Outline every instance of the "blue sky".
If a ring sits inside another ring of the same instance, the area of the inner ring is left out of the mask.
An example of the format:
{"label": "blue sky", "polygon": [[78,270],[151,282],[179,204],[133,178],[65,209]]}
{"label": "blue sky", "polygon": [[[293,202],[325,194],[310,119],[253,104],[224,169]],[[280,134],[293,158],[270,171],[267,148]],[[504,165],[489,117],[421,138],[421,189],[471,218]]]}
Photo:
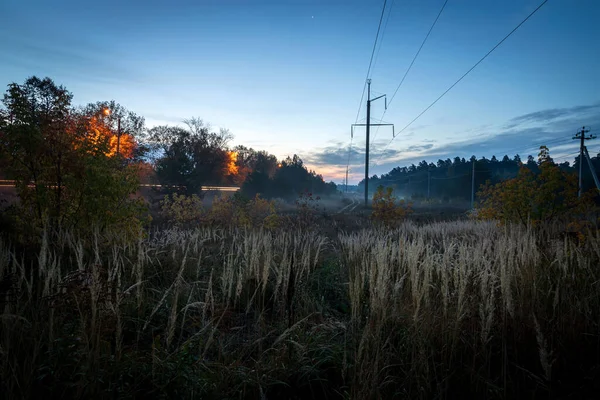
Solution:
{"label": "blue sky", "polygon": [[[48,76],[73,91],[75,104],[113,99],[146,118],[148,126],[179,123],[182,119],[197,115],[217,127],[229,128],[235,137],[234,143],[270,151],[280,157],[296,153],[327,178],[340,182],[346,167],[351,124],[355,119],[383,0],[292,0],[119,1],[104,2],[4,0],[0,1],[0,85],[24,81],[29,75]],[[600,79],[597,72],[600,61],[600,2],[596,0],[551,0],[454,89],[388,146],[392,132],[382,129],[374,139],[371,172],[379,174],[396,166],[427,159],[514,154],[537,154],[535,147],[548,141],[554,158],[569,158],[576,150],[576,143],[566,141],[582,125],[590,126],[595,133],[600,133]],[[384,118],[401,129],[455,81],[542,1],[538,0],[450,0],[431,35]],[[384,22],[388,20],[371,74],[373,93],[391,96],[445,0],[389,0]],[[351,155],[351,181],[362,179],[364,164],[364,133],[358,132]],[[384,104],[373,102],[373,118],[381,118]],[[600,140],[587,146],[594,155],[600,148]]]}

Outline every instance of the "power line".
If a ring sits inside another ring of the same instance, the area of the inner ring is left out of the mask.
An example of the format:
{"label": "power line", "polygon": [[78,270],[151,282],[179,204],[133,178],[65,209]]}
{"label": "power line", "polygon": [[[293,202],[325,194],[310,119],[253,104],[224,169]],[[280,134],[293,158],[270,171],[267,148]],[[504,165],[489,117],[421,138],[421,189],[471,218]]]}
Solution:
{"label": "power line", "polygon": [[420,46],[418,50],[414,56],[411,62],[394,93],[390,99],[388,106],[389,107],[403,83],[419,55],[430,35],[446,6],[449,0],[445,0],[433,23],[430,28]]}
{"label": "power line", "polygon": [[387,1],[388,0],[384,0],[384,1],[376,35],[372,51],[366,76],[360,101],[359,106],[357,113],[356,120],[357,121],[361,111],[367,84],[367,79],[369,79],[373,61],[374,56],[377,45],[378,40],[382,22],[386,7]]}
{"label": "power line", "polygon": [[[447,177],[432,177],[429,179],[434,180],[442,180],[455,179],[464,177],[469,176],[472,174],[470,173],[466,173],[468,174],[457,175],[459,176]],[[488,172],[487,170],[485,171],[477,171],[477,170],[474,172]]]}
{"label": "power line", "polygon": [[459,83],[482,62],[495,50],[505,41],[527,21],[549,1],[545,0],[534,10],[490,50],[465,73],[447,89],[436,99],[412,120],[393,137],[387,144],[384,149],[388,147],[393,141],[393,140],[409,127],[431,108],[442,98]]}
{"label": "power line", "polygon": [[[392,102],[399,90],[406,78],[416,60],[429,37],[436,24],[445,8],[449,0],[445,0],[441,8],[434,21],[421,44],[418,50],[414,56],[409,66],[405,72],[399,84],[390,99],[388,103],[388,108]],[[376,139],[379,129],[379,127],[374,135],[373,142]],[[382,119],[383,119],[387,111],[387,107],[383,112]]]}
{"label": "power line", "polygon": [[386,21],[383,28],[381,39],[379,42],[379,46],[376,53],[374,61],[373,69],[374,71],[376,64],[377,66],[377,60],[382,46],[386,31],[392,11],[395,1],[396,0],[392,0],[392,1],[389,8],[387,16]]}
{"label": "power line", "polygon": [[[386,7],[387,1],[388,0],[384,0],[377,31],[373,47],[365,80],[363,87],[361,98],[356,116],[355,123],[358,123],[358,121],[363,102],[367,84],[367,81],[369,78],[373,61],[373,59],[377,45],[378,40],[382,22]],[[349,146],[348,155],[348,159],[346,171],[346,187],[348,183],[348,171],[350,162],[352,147],[353,138],[351,135],[351,140]]]}
{"label": "power line", "polygon": [[[400,185],[413,184],[426,182],[428,180],[411,181],[409,178],[407,181],[403,182],[399,182],[399,179],[393,180],[395,179],[378,179],[373,182],[375,183],[384,183],[388,182],[393,183],[397,185]],[[408,179],[406,178],[400,178],[403,179]]]}
{"label": "power line", "polygon": [[552,157],[555,163],[559,164],[568,161],[574,160],[579,154],[579,152],[574,153],[565,155],[562,155],[558,157]]}

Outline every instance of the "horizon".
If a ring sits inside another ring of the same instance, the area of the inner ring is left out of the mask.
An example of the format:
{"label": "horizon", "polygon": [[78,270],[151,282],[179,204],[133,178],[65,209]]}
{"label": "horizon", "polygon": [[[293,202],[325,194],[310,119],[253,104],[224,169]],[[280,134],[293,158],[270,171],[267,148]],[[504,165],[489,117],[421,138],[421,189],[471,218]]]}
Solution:
{"label": "horizon", "polygon": [[[343,182],[350,157],[350,185],[364,178],[364,131],[357,130],[350,154],[350,126],[355,120],[383,2],[253,2],[181,2],[175,7],[154,2],[121,4],[111,1],[86,6],[72,0],[56,3],[7,1],[0,5],[0,37],[5,61],[0,67],[0,84],[20,83],[30,76],[49,77],[73,92],[75,105],[113,99],[146,119],[147,126],[181,124],[183,119],[196,116],[218,128],[228,128],[234,136],[233,143],[268,151],[280,158],[297,154],[327,181]],[[539,146],[547,144],[555,161],[572,161],[578,143],[570,138],[583,126],[590,127],[592,135],[600,130],[600,85],[594,64],[600,59],[600,50],[593,39],[600,36],[600,28],[594,23],[600,15],[600,4],[591,0],[547,3],[446,96],[390,144],[391,132],[372,130],[370,176],[389,172],[394,167],[457,157],[536,156]],[[513,0],[494,5],[473,0],[459,2],[450,0],[383,119],[402,129],[542,2]],[[391,97],[444,1],[388,1],[372,69],[372,94]],[[383,103],[373,103],[372,123],[383,115]],[[590,153],[597,154],[600,144],[590,142]],[[364,104],[358,119],[366,117]]]}

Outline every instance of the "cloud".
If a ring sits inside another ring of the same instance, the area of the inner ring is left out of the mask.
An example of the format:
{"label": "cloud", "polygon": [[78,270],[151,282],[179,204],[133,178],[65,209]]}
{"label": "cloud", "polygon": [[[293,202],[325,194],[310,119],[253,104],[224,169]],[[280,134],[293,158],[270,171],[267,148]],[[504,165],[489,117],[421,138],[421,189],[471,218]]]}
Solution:
{"label": "cloud", "polygon": [[[363,162],[365,157],[365,148],[364,143],[354,144],[350,150],[348,144],[340,143],[317,149],[303,155],[304,160],[313,165],[319,166],[346,165],[349,157],[352,163],[356,165],[356,161]],[[384,144],[380,143],[373,143],[370,147],[369,154],[372,160],[378,157],[393,158],[397,157],[404,152],[413,150],[399,150],[391,148],[386,148]],[[431,144],[415,146],[420,148],[434,146]]]}
{"label": "cloud", "polygon": [[600,103],[588,105],[582,105],[566,108],[556,108],[537,111],[512,118],[504,128],[507,129],[511,129],[525,123],[547,123],[559,119],[572,117],[578,115],[585,114],[589,112],[600,112]]}
{"label": "cloud", "polygon": [[421,145],[414,145],[410,146],[405,150],[408,152],[417,152],[425,150],[429,150],[429,149],[433,148],[434,145],[430,143],[429,144]]}
{"label": "cloud", "polygon": [[[350,159],[350,167],[357,173],[351,173],[349,178],[357,180],[362,179],[364,172],[360,171],[364,169],[365,153],[365,143],[354,144],[350,150],[347,143],[339,142],[331,142],[331,145],[314,150],[300,155],[307,165],[319,171],[326,179],[343,180],[345,176],[346,167]],[[371,166],[376,166],[379,160],[397,160],[410,157],[414,154],[432,149],[435,145],[431,143],[412,145],[406,148],[400,149],[396,149],[386,146],[389,141],[379,142],[371,144],[369,153]]]}

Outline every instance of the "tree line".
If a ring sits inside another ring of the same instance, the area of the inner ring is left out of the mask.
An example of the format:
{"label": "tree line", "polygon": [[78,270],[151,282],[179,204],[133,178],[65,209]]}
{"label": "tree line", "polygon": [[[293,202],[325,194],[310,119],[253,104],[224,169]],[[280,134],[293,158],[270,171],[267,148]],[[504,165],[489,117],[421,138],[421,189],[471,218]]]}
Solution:
{"label": "tree line", "polygon": [[149,158],[154,166],[158,181],[169,189],[180,189],[188,195],[200,193],[202,185],[219,185],[240,186],[242,193],[253,198],[257,193],[266,198],[273,198],[277,197],[291,199],[303,191],[308,191],[322,195],[333,195],[337,191],[335,183],[326,183],[321,175],[307,168],[299,156],[295,155],[280,161],[273,155],[265,151],[257,150],[241,145],[231,147],[227,146],[233,137],[229,131],[222,129],[218,132],[213,132],[210,126],[199,118],[184,119],[185,127],[175,126],[158,126],[150,129],[144,139],[150,148]]}
{"label": "tree line", "polygon": [[[454,199],[467,200],[471,199],[472,177],[473,166],[475,171],[475,186],[476,190],[487,183],[496,184],[516,177],[523,166],[536,175],[540,173],[541,158],[536,159],[530,154],[525,161],[518,154],[511,158],[506,154],[500,161],[493,155],[490,160],[485,157],[478,158],[473,155],[469,160],[457,156],[453,159],[439,160],[435,163],[425,161],[405,167],[396,167],[387,173],[370,177],[369,184],[373,191],[380,185],[393,188],[395,192],[404,197],[411,198],[422,198],[427,197],[444,200]],[[562,171],[573,174],[578,173],[580,160],[578,155],[572,165],[567,161],[557,164],[549,155],[549,151],[546,147],[542,146],[544,162],[555,164]],[[583,187],[585,192],[595,187],[593,179],[586,160],[583,160]],[[590,158],[596,170],[600,170],[600,154]],[[364,190],[364,179],[359,184],[359,190]]]}

